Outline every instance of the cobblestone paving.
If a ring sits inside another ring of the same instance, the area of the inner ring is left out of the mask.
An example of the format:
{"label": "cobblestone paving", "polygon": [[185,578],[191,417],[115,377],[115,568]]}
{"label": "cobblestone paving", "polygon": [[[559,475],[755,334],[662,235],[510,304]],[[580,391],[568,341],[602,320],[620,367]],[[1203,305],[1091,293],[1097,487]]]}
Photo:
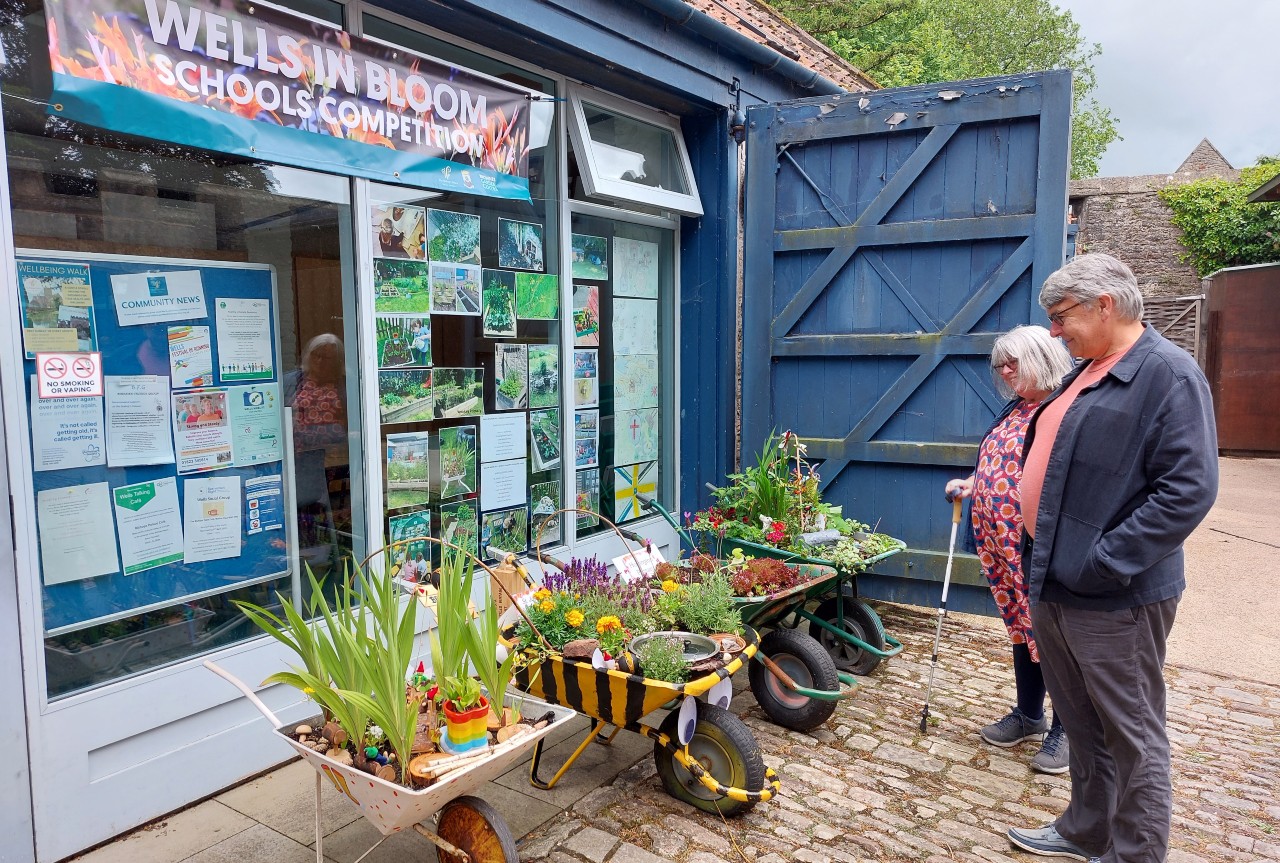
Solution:
{"label": "cobblestone paving", "polygon": [[[595,790],[522,842],[522,860],[555,863],[656,863],[823,862],[827,861],[1014,863],[1036,859],[1013,850],[1003,836],[1009,825],[1036,826],[1052,819],[1070,796],[1067,777],[1035,775],[1027,766],[1038,745],[1028,742],[1008,751],[990,747],[977,738],[977,729],[1007,712],[1013,697],[1009,652],[999,622],[953,615],[946,623],[931,708],[936,721],[927,737],[918,732],[936,615],[923,610],[880,605],[887,630],[907,644],[902,655],[886,661],[862,683],[858,697],[841,703],[832,719],[812,734],[791,732],[770,724],[747,690],[738,690],[731,708],[745,720],[783,784],[781,796],[728,823],[673,800],[663,792],[650,757],[643,758],[609,785]],[[1280,745],[1275,734],[1280,711],[1280,687],[1187,669],[1169,668],[1169,726],[1173,749],[1175,809],[1170,863],[1280,861],[1280,802],[1273,787],[1280,778]],[[1229,644],[1223,644],[1222,668],[1230,670]]]}

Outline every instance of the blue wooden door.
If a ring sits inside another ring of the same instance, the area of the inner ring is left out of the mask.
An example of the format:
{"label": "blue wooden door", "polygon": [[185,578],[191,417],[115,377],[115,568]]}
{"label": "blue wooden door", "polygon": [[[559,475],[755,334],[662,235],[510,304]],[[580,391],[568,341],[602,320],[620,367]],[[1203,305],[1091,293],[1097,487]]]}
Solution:
{"label": "blue wooden door", "polygon": [[[906,540],[910,548],[858,580],[861,595],[920,604],[936,604],[947,551],[951,508],[942,498],[946,479],[968,475],[976,458],[976,443],[1002,402],[994,388],[988,357],[995,336],[1018,324],[1046,321],[1035,300],[1042,281],[1064,261],[1071,84],[1069,71],[1047,73],[816,98],[751,108],[748,117],[742,414],[744,460],[749,461],[771,429],[791,429],[802,437],[820,468],[826,500],[844,505],[846,514]],[[973,558],[958,559],[952,609],[995,611]]]}

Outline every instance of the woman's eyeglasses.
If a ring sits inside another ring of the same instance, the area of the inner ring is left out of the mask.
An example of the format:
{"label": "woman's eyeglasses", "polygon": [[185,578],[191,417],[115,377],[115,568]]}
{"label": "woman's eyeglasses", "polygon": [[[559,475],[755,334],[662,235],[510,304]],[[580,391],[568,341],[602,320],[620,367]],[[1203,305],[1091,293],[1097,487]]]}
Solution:
{"label": "woman's eyeglasses", "polygon": [[1010,359],[1002,362],[992,362],[992,370],[998,373],[1002,371],[1007,367],[1011,372],[1016,373],[1018,370],[1018,360],[1014,359]]}

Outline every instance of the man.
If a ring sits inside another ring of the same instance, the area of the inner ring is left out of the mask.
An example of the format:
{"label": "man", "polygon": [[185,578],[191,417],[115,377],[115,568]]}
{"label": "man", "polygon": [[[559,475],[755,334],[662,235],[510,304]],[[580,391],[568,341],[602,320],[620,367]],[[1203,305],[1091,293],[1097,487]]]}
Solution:
{"label": "man", "polygon": [[1167,638],[1184,585],[1182,543],[1213,506],[1218,482],[1216,433],[1208,383],[1190,356],[1141,322],[1142,300],[1134,275],[1122,262],[1103,254],[1087,254],[1048,277],[1038,299],[1073,356],[1084,359],[1033,417],[1026,439],[1024,472],[1020,487],[1025,529],[1023,557],[1042,668],[1055,713],[1061,714],[1070,747],[1071,801],[1055,823],[1038,829],[1011,828],[1007,836],[1016,847],[1038,854],[1107,863],[1162,863],[1166,858],[1172,803],[1163,670]]}

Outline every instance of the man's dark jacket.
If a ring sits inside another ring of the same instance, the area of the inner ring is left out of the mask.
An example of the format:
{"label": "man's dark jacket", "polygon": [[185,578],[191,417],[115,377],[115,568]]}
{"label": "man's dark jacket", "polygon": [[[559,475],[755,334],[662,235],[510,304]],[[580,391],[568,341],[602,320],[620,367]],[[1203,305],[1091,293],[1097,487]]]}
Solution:
{"label": "man's dark jacket", "polygon": [[[1210,510],[1218,490],[1217,432],[1207,381],[1190,355],[1147,326],[1140,338],[1102,380],[1080,392],[1064,416],[1050,455],[1036,519],[1036,533],[1027,574],[1031,603],[1054,602],[1078,608],[1111,611],[1154,603],[1180,595],[1185,586],[1183,542]],[[1061,386],[1044,403],[1049,405],[1089,364],[1083,363],[1065,377]],[[1040,411],[1030,422],[1024,450],[1030,452]]]}

